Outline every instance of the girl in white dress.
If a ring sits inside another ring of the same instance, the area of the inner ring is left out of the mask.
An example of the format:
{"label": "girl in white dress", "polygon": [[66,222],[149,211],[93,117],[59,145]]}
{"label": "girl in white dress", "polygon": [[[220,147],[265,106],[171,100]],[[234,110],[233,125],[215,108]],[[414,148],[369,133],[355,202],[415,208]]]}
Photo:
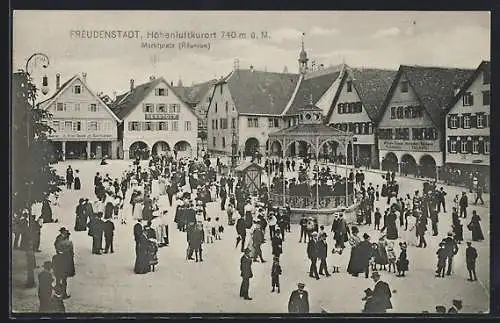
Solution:
{"label": "girl in white dress", "polygon": [[416,232],[416,217],[411,214],[407,217],[408,226],[408,230],[404,231],[404,239],[408,244],[412,246],[416,246],[417,241]]}

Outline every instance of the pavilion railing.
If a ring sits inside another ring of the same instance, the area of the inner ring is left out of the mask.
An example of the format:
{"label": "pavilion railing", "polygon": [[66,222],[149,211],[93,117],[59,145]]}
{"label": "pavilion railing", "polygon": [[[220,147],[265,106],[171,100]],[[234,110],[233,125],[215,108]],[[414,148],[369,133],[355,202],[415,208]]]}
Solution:
{"label": "pavilion railing", "polygon": [[[312,209],[329,209],[345,207],[351,206],[355,203],[356,199],[354,194],[349,194],[347,197],[347,204],[346,201],[346,196],[320,196],[317,201],[316,197],[310,196],[301,196],[285,194],[283,199],[283,194],[271,193],[270,196],[273,205],[282,205],[283,201],[288,204],[291,208]],[[319,207],[316,205],[319,201]]]}

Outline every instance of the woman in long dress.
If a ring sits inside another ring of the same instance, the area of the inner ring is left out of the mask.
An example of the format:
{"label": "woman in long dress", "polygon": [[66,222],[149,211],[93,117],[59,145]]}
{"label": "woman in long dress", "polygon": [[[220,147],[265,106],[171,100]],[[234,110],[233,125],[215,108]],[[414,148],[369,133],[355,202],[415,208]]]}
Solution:
{"label": "woman in long dress", "polygon": [[481,227],[480,222],[481,220],[479,216],[475,210],[474,209],[470,224],[468,226],[471,231],[472,235],[472,240],[475,241],[482,241],[484,240],[484,236]]}
{"label": "woman in long dress", "polygon": [[159,177],[158,181],[159,195],[161,196],[166,195],[166,179],[163,175]]}
{"label": "woman in long dress", "polygon": [[74,183],[74,189],[76,190],[80,190],[81,188],[81,184],[79,174],[79,170],[75,170]]}
{"label": "woman in long dress", "polygon": [[386,238],[389,240],[394,240],[398,239],[398,234],[396,222],[397,218],[397,216],[393,209],[387,215],[386,220],[385,218],[384,227],[379,231],[384,232],[382,231],[387,230],[386,234]]}
{"label": "woman in long dress", "polygon": [[384,235],[378,240],[375,256],[375,264],[379,266],[379,270],[383,268],[385,270],[388,263],[388,256],[386,248],[387,244],[387,240],[386,242]]}
{"label": "woman in long dress", "polygon": [[134,272],[137,274],[144,274],[150,272],[150,267],[148,253],[148,240],[145,232],[141,230],[141,232],[137,234],[136,241],[136,259],[134,267]]}
{"label": "woman in long dress", "polygon": [[43,220],[43,223],[50,223],[54,222],[52,211],[49,199],[45,199],[44,201],[43,199],[41,210],[41,216]]}
{"label": "woman in long dress", "polygon": [[410,210],[410,214],[406,217],[407,221],[407,229],[404,233],[404,240],[411,246],[415,246],[417,245],[417,241],[416,230],[417,219]]}
{"label": "woman in long dress", "polygon": [[359,230],[357,227],[352,227],[351,230],[351,236],[348,241],[351,247],[351,253],[350,258],[347,269],[347,272],[352,275],[356,275],[359,274],[360,270],[359,265],[359,253],[357,249],[357,248],[361,241],[361,238],[358,236]]}
{"label": "woman in long dress", "polygon": [[74,230],[77,231],[86,231],[87,229],[87,221],[86,214],[83,209],[83,204],[85,200],[83,198],[79,198],[79,203],[76,208],[75,212],[76,214]]}

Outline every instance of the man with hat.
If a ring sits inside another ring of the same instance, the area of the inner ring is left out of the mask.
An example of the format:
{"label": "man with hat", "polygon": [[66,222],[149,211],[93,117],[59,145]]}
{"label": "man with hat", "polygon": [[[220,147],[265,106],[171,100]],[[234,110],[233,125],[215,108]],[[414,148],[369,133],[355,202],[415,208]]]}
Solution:
{"label": "man with hat", "polygon": [[357,247],[359,266],[360,264],[360,271],[365,273],[365,278],[369,278],[369,263],[370,259],[373,255],[373,249],[372,244],[370,241],[370,237],[367,233],[363,233],[363,241],[361,241]]}
{"label": "man with hat", "polygon": [[458,314],[459,312],[462,308],[462,302],[463,301],[454,299],[452,302],[453,306],[449,308],[448,313],[449,314]]}
{"label": "man with hat", "polygon": [[52,263],[49,261],[45,261],[43,265],[43,269],[38,275],[38,292],[39,304],[40,304],[39,308],[39,312],[48,312],[50,309],[51,300],[52,296],[52,289],[53,277],[51,272],[52,268]]}
{"label": "man with hat", "polygon": [[450,232],[448,232],[447,237],[442,240],[443,244],[444,242],[447,258],[447,263],[448,263],[446,275],[451,275],[453,261],[453,257],[458,253],[458,246],[456,242],[453,238],[453,234]]}
{"label": "man with hat", "polygon": [[377,271],[373,271],[371,277],[375,283],[373,291],[374,313],[385,313],[387,309],[392,309],[392,304],[390,300],[392,296],[392,294],[388,284],[385,282],[380,280],[380,275]]}
{"label": "man with hat", "polygon": [[438,305],[435,307],[436,313],[441,314],[446,314],[446,307],[441,305]]}
{"label": "man with hat", "polygon": [[307,255],[311,262],[310,266],[309,275],[310,277],[315,278],[319,281],[319,276],[317,268],[318,250],[318,240],[317,242],[318,233],[314,231],[314,232],[311,233],[311,237],[308,242],[307,247]]}
{"label": "man with hat", "polygon": [[71,296],[68,295],[66,290],[67,286],[67,278],[75,276],[74,257],[74,250],[72,241],[69,238],[71,233],[64,227],[60,229],[60,234],[56,240],[55,246],[56,248],[56,255],[53,256],[52,261],[53,266],[54,270],[54,274],[56,279],[56,286],[61,286],[63,293],[64,298],[68,298]]}
{"label": "man with hat", "polygon": [[304,290],[305,284],[301,282],[297,283],[298,289],[293,291],[290,296],[288,304],[288,312],[291,313],[309,313],[309,309],[308,292]]}
{"label": "man with hat", "polygon": [[250,249],[246,248],[240,260],[240,274],[242,278],[242,280],[240,288],[240,297],[242,297],[246,300],[252,300],[252,298],[250,298],[248,294],[249,290],[249,280],[253,277],[252,268],[251,269],[252,264],[252,260],[250,256]]}

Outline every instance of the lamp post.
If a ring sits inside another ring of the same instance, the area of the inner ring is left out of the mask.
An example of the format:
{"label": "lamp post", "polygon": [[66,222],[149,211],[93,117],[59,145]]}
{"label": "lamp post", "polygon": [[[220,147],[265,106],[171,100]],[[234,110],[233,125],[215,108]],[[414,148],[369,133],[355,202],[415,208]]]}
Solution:
{"label": "lamp post", "polygon": [[[36,286],[34,276],[34,269],[36,265],[36,261],[33,248],[32,225],[32,200],[31,193],[33,181],[29,178],[28,187],[28,194],[26,203],[28,208],[28,243],[26,247],[27,273],[27,277],[26,288],[32,288]],[[27,112],[27,122],[26,126],[27,136],[27,151],[30,155],[32,136],[31,127],[32,129],[32,109],[34,109],[36,105],[36,92],[34,92],[31,98],[32,100],[32,107],[28,107]],[[33,59],[38,60],[42,60],[42,67],[46,69],[49,65],[49,59],[47,55],[42,53],[33,53],[27,60],[25,67],[25,74],[29,80],[31,77],[28,69],[30,64]],[[41,91],[44,95],[49,92],[47,76],[43,76]]]}
{"label": "lamp post", "polygon": [[236,166],[237,146],[236,137],[236,130],[234,127],[232,130],[232,141],[231,145],[232,149],[231,158],[231,166],[233,173]]}

